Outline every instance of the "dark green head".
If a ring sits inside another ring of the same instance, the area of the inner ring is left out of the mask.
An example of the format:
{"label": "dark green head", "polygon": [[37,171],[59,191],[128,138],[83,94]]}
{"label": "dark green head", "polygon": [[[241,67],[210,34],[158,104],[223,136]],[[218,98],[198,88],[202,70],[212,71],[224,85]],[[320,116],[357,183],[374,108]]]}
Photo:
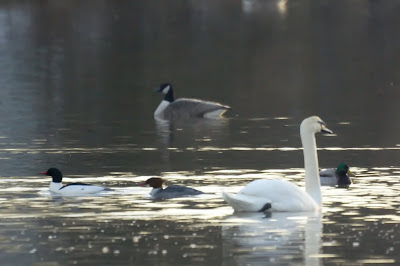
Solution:
{"label": "dark green head", "polygon": [[346,174],[353,175],[349,170],[349,166],[348,165],[344,163],[340,163],[337,167],[336,170],[336,174],[340,176],[343,175],[348,175]]}

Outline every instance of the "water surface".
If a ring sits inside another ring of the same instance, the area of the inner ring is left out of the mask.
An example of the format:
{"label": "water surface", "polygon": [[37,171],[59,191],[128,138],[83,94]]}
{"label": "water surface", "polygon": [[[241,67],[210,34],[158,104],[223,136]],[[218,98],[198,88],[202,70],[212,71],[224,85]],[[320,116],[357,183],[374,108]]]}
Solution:
{"label": "water surface", "polygon": [[[332,265],[398,264],[400,260],[399,208],[400,134],[398,103],[399,95],[399,18],[400,4],[395,1],[227,1],[157,1],[143,2],[86,0],[75,3],[64,1],[49,2],[3,1],[0,5],[0,189],[0,265],[91,265],[95,264],[120,265]],[[304,187],[303,159],[298,127],[304,117],[318,114],[336,134],[330,136],[319,134],[317,139],[320,168],[334,167],[341,161],[347,162],[357,176],[349,190],[323,187],[324,205],[321,213],[236,214],[221,198],[221,191],[235,192],[254,179],[284,178]],[[224,103],[233,107],[224,120],[162,123],[154,121],[153,112],[162,98],[152,90],[164,82],[172,82],[177,97],[195,97]],[[95,197],[55,197],[48,192],[50,178],[37,175],[50,167],[59,167],[65,175],[64,182],[83,182],[108,186],[114,190]],[[152,176],[162,177],[170,184],[183,184],[204,191],[205,195],[154,202],[148,195],[150,190],[136,185]]]}

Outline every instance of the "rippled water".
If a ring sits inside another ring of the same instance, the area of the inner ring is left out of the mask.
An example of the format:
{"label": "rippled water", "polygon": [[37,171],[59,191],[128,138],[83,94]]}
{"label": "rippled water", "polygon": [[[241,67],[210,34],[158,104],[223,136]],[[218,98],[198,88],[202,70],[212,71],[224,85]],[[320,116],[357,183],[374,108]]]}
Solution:
{"label": "rippled water", "polygon": [[[7,265],[287,265],[332,265],[399,264],[400,235],[399,224],[400,127],[398,123],[399,77],[399,18],[400,4],[395,1],[227,1],[181,1],[165,2],[94,1],[86,0],[75,3],[64,1],[37,2],[3,1],[0,5],[0,208],[0,265]],[[318,134],[317,139],[320,168],[334,167],[341,161],[348,163],[357,176],[349,190],[323,186],[323,208],[321,213],[236,214],[221,198],[221,191],[235,192],[254,179],[284,178],[304,187],[303,159],[298,126],[306,116],[319,114],[336,134],[329,136]],[[165,81],[173,82],[176,96],[204,98],[233,106],[225,120],[162,123],[154,121],[153,113],[161,98],[151,91]],[[58,167],[63,171],[65,183],[82,182],[107,186],[114,190],[93,197],[56,197],[48,192],[49,178],[36,174],[50,167]],[[204,195],[153,202],[148,194],[150,189],[136,184],[154,176],[166,178],[168,184],[183,184],[204,191]]]}

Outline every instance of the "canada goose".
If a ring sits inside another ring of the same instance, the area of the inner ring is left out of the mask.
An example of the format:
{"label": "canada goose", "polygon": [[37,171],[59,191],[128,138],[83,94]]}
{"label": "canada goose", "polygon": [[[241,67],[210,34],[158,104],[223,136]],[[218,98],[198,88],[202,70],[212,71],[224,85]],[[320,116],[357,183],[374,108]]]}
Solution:
{"label": "canada goose", "polygon": [[326,128],[325,124],[318,116],[313,116],[303,120],[300,127],[300,132],[303,148],[305,171],[305,191],[296,185],[288,181],[280,179],[268,180],[256,180],[251,182],[236,194],[232,194],[223,192],[222,195],[225,201],[233,207],[235,211],[242,212],[251,212],[268,211],[272,212],[281,211],[299,212],[304,211],[314,211],[319,209],[322,204],[322,199],[320,183],[316,142],[315,139],[315,133],[322,132],[332,133],[332,131]]}
{"label": "canada goose", "polygon": [[156,89],[156,92],[159,92],[165,95],[163,99],[157,108],[154,113],[154,118],[168,120],[168,119],[185,118],[218,118],[222,116],[230,107],[215,102],[205,101],[197,99],[180,98],[175,100],[174,98],[172,85],[168,83],[160,84],[160,87]]}

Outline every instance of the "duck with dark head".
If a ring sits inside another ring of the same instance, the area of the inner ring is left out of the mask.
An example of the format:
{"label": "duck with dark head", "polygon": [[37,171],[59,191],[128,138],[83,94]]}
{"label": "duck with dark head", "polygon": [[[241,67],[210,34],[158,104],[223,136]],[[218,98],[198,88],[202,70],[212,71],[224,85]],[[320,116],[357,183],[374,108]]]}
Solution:
{"label": "duck with dark head", "polygon": [[52,193],[56,193],[61,195],[68,196],[85,195],[98,193],[102,191],[109,190],[108,188],[100,186],[91,185],[83,183],[71,183],[63,186],[62,183],[63,176],[60,170],[56,168],[49,168],[47,171],[39,173],[40,174],[50,176],[52,177],[52,181],[50,184],[49,189]]}
{"label": "duck with dark head", "polygon": [[163,189],[163,185],[164,181],[162,178],[154,177],[146,180],[146,181],[139,184],[141,186],[149,186],[153,188],[150,193],[153,199],[165,199],[179,197],[192,196],[202,194],[204,193],[200,191],[195,189],[183,186],[177,185],[171,185]]}
{"label": "duck with dark head", "polygon": [[339,188],[348,188],[352,183],[352,181],[350,177],[355,177],[355,175],[351,172],[349,167],[347,164],[343,163],[339,163],[337,167],[338,168],[331,168],[320,171],[320,179],[321,185],[330,186],[336,186]]}

